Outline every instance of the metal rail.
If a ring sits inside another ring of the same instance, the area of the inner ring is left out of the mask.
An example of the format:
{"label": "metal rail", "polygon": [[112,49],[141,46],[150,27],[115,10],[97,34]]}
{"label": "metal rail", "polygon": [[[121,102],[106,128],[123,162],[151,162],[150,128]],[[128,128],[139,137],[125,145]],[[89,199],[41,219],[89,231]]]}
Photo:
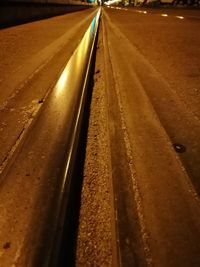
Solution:
{"label": "metal rail", "polygon": [[[7,219],[6,223],[0,219],[0,229],[4,228],[4,232],[0,233],[1,242],[4,242],[4,251],[0,255],[1,266],[17,266],[24,267],[57,266],[59,250],[62,234],[64,221],[69,203],[69,199],[72,176],[74,165],[83,112],[90,72],[90,68],[98,27],[101,9],[98,9],[97,13],[82,40],[80,44],[67,64],[51,93],[43,105],[41,112],[34,124],[18,155],[8,171],[1,188],[0,201],[4,203],[4,214]],[[13,185],[14,187],[12,197],[7,202],[3,200],[3,196],[7,194],[8,187],[11,193]],[[3,253],[11,247],[9,253]],[[10,233],[8,229],[13,229]]]}

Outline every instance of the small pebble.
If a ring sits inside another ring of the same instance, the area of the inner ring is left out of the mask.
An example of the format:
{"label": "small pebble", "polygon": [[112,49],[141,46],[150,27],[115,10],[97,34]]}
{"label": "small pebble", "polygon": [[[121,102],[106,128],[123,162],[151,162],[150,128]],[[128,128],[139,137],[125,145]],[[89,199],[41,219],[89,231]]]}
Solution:
{"label": "small pebble", "polygon": [[176,152],[179,153],[184,153],[186,151],[186,147],[184,145],[176,143],[174,143],[173,146]]}

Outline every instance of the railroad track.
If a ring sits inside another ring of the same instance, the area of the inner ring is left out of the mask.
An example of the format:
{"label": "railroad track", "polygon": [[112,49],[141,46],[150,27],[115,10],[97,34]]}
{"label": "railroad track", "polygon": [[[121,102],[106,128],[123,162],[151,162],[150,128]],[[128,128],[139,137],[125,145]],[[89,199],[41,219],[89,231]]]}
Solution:
{"label": "railroad track", "polygon": [[[64,221],[70,206],[70,198],[72,182],[72,176],[80,132],[90,73],[92,58],[94,54],[95,42],[97,35],[100,13],[99,8],[82,40],[64,69],[55,86],[52,90],[40,104],[42,105],[36,117],[31,121],[30,128],[25,135],[20,136],[15,148],[15,152],[5,160],[5,163],[1,170],[1,180],[0,199],[1,203],[0,233],[0,237],[2,244],[0,255],[1,259],[0,266],[58,266],[61,241],[64,225]],[[10,186],[15,182],[15,187]]]}

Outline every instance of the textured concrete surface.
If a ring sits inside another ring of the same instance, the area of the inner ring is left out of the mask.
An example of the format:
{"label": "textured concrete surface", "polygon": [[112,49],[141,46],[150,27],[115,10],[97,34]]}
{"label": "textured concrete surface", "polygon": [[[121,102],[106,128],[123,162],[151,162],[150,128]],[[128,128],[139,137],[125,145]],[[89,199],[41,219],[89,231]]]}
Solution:
{"label": "textured concrete surface", "polygon": [[106,92],[103,53],[102,32],[101,30],[97,48],[93,91],[92,94],[92,100],[90,110],[89,127],[88,132],[86,154],[84,169],[83,184],[81,198],[81,204],[77,245],[77,255],[76,266],[113,266],[112,235],[113,206],[112,189],[112,180],[110,160],[110,151],[108,125],[107,102]]}

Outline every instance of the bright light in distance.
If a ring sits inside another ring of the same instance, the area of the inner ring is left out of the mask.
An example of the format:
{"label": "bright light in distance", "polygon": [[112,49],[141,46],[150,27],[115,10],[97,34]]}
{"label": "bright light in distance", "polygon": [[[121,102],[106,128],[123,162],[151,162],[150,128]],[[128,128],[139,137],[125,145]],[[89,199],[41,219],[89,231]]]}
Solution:
{"label": "bright light in distance", "polygon": [[123,8],[119,7],[115,7],[107,5],[109,6],[106,7],[113,9],[119,10],[123,10],[127,11],[128,9]]}
{"label": "bright light in distance", "polygon": [[146,14],[147,14],[147,11],[143,11],[139,10],[135,12]]}
{"label": "bright light in distance", "polygon": [[166,17],[169,15],[167,14],[161,14],[161,16]]}
{"label": "bright light in distance", "polygon": [[183,19],[185,18],[182,16],[176,16],[176,18]]}
{"label": "bright light in distance", "polygon": [[109,6],[110,5],[116,3],[118,3],[122,0],[109,0],[108,2],[104,2],[104,4]]}

